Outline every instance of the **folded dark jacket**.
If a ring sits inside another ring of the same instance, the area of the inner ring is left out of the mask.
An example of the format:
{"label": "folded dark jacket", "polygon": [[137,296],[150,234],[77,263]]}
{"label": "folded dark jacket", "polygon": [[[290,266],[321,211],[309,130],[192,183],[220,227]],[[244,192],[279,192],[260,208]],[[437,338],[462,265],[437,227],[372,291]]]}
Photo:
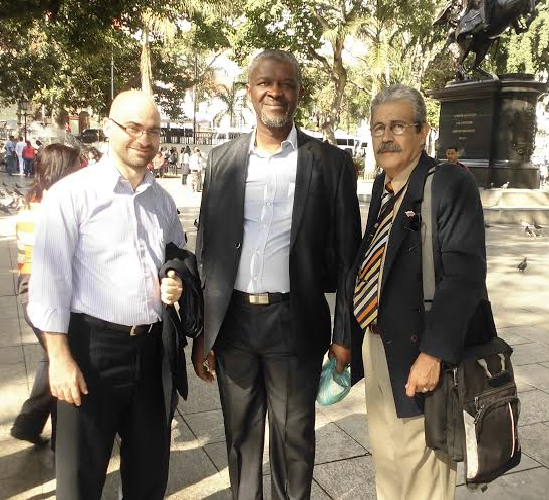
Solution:
{"label": "folded dark jacket", "polygon": [[163,316],[163,326],[162,341],[164,352],[168,359],[174,385],[182,397],[186,399],[188,390],[185,355],[184,349],[187,344],[186,337],[194,338],[203,333],[204,304],[200,279],[195,255],[189,251],[178,247],[171,242],[166,248],[166,261],[158,274],[161,281],[170,270],[174,270],[181,279],[183,284],[183,292],[179,300],[179,312],[172,306],[164,305]]}

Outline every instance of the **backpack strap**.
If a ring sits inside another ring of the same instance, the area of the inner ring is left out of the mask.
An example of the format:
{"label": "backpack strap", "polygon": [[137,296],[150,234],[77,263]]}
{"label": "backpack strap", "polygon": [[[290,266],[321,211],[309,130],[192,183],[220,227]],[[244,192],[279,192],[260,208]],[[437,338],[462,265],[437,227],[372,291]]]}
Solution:
{"label": "backpack strap", "polygon": [[423,222],[421,226],[422,256],[422,267],[424,300],[424,305],[425,311],[430,311],[434,297],[435,291],[435,268],[433,248],[433,234],[432,211],[432,182],[437,165],[434,165],[428,172],[425,180],[423,198],[421,206],[421,217]]}

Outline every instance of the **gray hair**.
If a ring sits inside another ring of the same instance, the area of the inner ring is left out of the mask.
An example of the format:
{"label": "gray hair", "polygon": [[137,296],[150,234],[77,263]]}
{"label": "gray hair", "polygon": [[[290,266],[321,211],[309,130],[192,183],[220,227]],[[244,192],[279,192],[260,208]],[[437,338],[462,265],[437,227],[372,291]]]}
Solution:
{"label": "gray hair", "polygon": [[370,116],[373,117],[374,113],[378,106],[386,102],[403,100],[409,104],[414,111],[415,116],[414,120],[420,124],[418,127],[418,131],[424,126],[427,121],[427,114],[426,105],[423,97],[417,89],[400,83],[396,83],[384,88],[375,96],[371,103],[371,112]]}
{"label": "gray hair", "polygon": [[301,69],[298,62],[293,54],[287,51],[279,49],[267,49],[258,54],[253,60],[248,70],[248,82],[250,82],[252,76],[262,62],[266,60],[275,60],[281,62],[288,63],[292,66],[299,85],[301,85],[302,81]]}

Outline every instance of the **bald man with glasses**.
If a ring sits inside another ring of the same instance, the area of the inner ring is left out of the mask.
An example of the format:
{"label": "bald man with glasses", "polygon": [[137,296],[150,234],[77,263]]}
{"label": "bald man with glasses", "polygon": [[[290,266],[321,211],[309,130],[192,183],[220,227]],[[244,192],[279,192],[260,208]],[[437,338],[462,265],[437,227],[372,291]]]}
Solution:
{"label": "bald man with glasses", "polygon": [[121,471],[123,498],[131,500],[159,500],[164,498],[168,474],[170,434],[162,382],[162,304],[174,304],[182,294],[182,282],[172,271],[160,282],[158,276],[165,259],[165,248],[170,242],[181,248],[186,242],[173,200],[146,168],[158,150],[160,137],[160,116],[152,97],[133,91],[118,95],[104,124],[104,133],[109,139],[109,150],[93,169],[84,169],[61,180],[47,194],[42,204],[42,218],[37,225],[30,290],[29,315],[33,323],[44,332],[50,361],[50,383],[52,394],[58,398],[58,427],[56,455],[57,500],[100,500],[115,435],[121,436]]}

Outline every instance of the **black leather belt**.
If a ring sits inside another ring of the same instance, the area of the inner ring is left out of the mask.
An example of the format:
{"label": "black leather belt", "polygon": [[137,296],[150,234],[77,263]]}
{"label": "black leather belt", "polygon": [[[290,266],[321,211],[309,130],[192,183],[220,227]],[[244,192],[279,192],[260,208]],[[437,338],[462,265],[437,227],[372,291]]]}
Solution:
{"label": "black leather belt", "polygon": [[100,327],[101,328],[113,330],[123,332],[128,334],[131,336],[139,335],[147,333],[150,333],[153,329],[159,322],[151,324],[140,325],[136,325],[130,326],[113,323],[82,313],[81,316],[88,324]]}
{"label": "black leather belt", "polygon": [[290,293],[273,293],[267,292],[263,293],[251,294],[235,290],[234,289],[233,294],[233,299],[242,302],[257,305],[267,305],[279,302],[286,301],[290,299]]}
{"label": "black leather belt", "polygon": [[379,335],[381,335],[381,330],[377,323],[370,323],[369,328],[372,334]]}

